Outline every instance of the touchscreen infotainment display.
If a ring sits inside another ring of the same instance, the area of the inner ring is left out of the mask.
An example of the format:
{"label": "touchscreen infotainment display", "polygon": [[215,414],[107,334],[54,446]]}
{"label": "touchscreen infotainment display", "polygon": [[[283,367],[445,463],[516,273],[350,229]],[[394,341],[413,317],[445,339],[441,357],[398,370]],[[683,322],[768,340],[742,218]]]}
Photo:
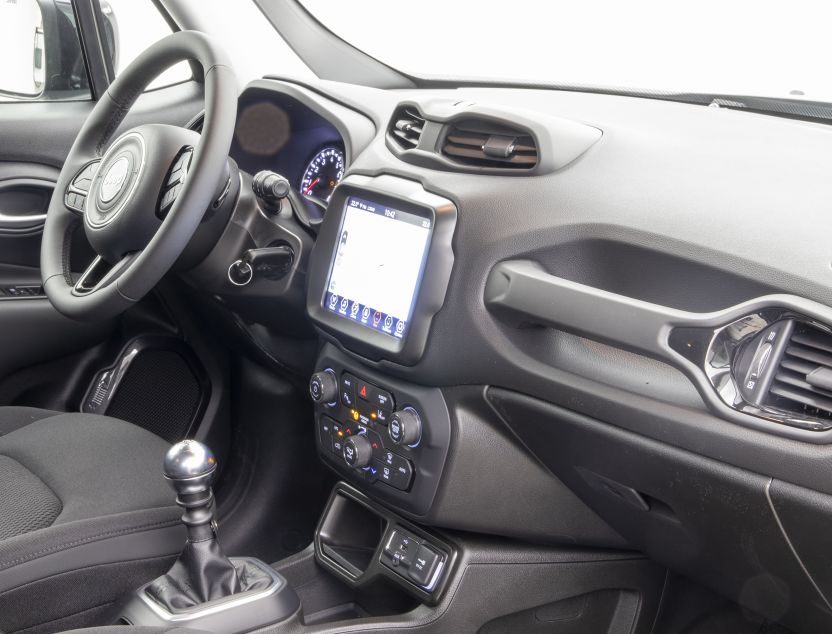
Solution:
{"label": "touchscreen infotainment display", "polygon": [[324,309],[364,326],[401,340],[406,334],[418,292],[432,229],[431,219],[357,197],[348,197],[324,301]]}

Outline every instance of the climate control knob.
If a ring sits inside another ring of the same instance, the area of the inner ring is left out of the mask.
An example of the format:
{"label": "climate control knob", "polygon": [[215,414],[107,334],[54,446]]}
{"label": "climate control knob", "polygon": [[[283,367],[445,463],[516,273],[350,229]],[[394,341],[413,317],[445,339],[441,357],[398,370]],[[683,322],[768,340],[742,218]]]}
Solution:
{"label": "climate control knob", "polygon": [[394,412],[391,417],[388,426],[388,434],[392,442],[398,445],[406,445],[411,446],[416,444],[420,441],[422,432],[422,425],[421,420],[417,412],[411,407],[407,407],[402,410]]}
{"label": "climate control knob", "polygon": [[323,371],[313,374],[310,380],[309,387],[309,392],[311,397],[315,403],[324,404],[333,404],[337,403],[338,397],[338,382],[334,371],[329,368]]}
{"label": "climate control knob", "polygon": [[359,435],[351,437],[344,442],[343,451],[343,457],[345,462],[349,467],[356,468],[361,468],[369,465],[372,458],[372,446],[369,440],[363,436]]}

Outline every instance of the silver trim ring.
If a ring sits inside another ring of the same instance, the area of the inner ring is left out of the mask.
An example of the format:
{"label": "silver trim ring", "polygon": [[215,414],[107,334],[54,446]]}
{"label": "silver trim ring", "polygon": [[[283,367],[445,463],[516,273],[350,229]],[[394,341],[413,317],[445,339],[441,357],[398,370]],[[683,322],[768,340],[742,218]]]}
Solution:
{"label": "silver trim ring", "polygon": [[239,608],[276,594],[286,586],[286,581],[269,566],[257,559],[248,557],[231,558],[232,563],[236,561],[244,562],[257,567],[267,574],[271,579],[270,585],[263,589],[254,591],[248,591],[189,608],[180,612],[174,613],[169,612],[165,607],[155,601],[147,594],[146,589],[151,584],[147,584],[140,589],[138,593],[140,599],[159,617],[167,623],[184,623],[233,609]]}
{"label": "silver trim ring", "polygon": [[[138,138],[141,151],[141,159],[138,166],[136,174],[129,191],[118,205],[108,213],[103,222],[98,223],[92,222],[89,210],[90,201],[94,198],[91,187],[86,198],[84,209],[84,220],[86,225],[93,229],[100,229],[108,225],[118,217],[132,197],[139,183],[146,160],[146,147],[145,142],[141,134],[133,130],[117,139],[105,155],[101,160],[100,165],[104,165],[113,153],[114,148],[118,150],[117,146],[124,140],[131,137]],[[100,172],[100,167],[96,175]]]}
{"label": "silver trim ring", "polygon": [[[253,270],[250,264],[240,259],[238,259],[229,266],[227,274],[228,280],[234,285],[240,287],[247,286],[253,280]],[[235,281],[231,270],[241,264],[245,265],[246,276],[245,281],[241,282]]]}

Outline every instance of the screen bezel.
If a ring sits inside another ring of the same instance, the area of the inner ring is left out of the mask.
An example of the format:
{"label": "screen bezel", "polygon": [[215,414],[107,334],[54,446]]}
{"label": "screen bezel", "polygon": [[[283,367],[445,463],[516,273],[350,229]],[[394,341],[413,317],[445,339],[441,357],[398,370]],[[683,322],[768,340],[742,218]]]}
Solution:
{"label": "screen bezel", "polygon": [[[426,191],[419,183],[388,175],[373,177],[350,175],[337,187],[331,199],[310,259],[307,301],[307,312],[323,335],[341,347],[373,360],[386,359],[407,365],[415,364],[424,352],[432,319],[444,302],[454,258],[452,243],[457,214],[456,206],[449,200]],[[349,197],[361,198],[405,212],[431,219],[432,229],[423,259],[422,269],[412,308],[407,331],[401,339],[372,329],[331,312],[324,308],[325,297]]]}
{"label": "screen bezel", "polygon": [[[321,300],[321,306],[323,310],[352,323],[356,323],[362,327],[372,332],[379,332],[383,335],[404,342],[410,333],[416,303],[421,287],[433,237],[435,215],[432,209],[423,209],[424,213],[417,213],[382,203],[375,197],[371,199],[350,195],[345,198],[341,216],[341,222],[338,229],[339,243],[341,238],[348,210],[352,209],[348,204],[351,199],[363,200],[393,210],[408,213],[430,221],[430,226],[428,230],[428,237],[420,261],[419,270],[411,296],[409,311],[405,317],[407,328],[401,337],[397,337],[350,319],[336,312],[329,310],[326,306],[326,299],[337,256],[337,246],[331,258],[324,290]],[[358,298],[349,298],[354,300]]]}

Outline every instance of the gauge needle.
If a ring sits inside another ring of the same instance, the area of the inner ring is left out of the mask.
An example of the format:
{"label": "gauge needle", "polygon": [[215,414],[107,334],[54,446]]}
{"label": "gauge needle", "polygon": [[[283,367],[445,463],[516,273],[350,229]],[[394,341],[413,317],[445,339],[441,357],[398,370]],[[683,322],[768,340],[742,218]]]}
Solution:
{"label": "gauge needle", "polygon": [[308,186],[305,190],[304,193],[305,195],[309,195],[313,188],[317,185],[320,180],[320,177],[316,177]]}

